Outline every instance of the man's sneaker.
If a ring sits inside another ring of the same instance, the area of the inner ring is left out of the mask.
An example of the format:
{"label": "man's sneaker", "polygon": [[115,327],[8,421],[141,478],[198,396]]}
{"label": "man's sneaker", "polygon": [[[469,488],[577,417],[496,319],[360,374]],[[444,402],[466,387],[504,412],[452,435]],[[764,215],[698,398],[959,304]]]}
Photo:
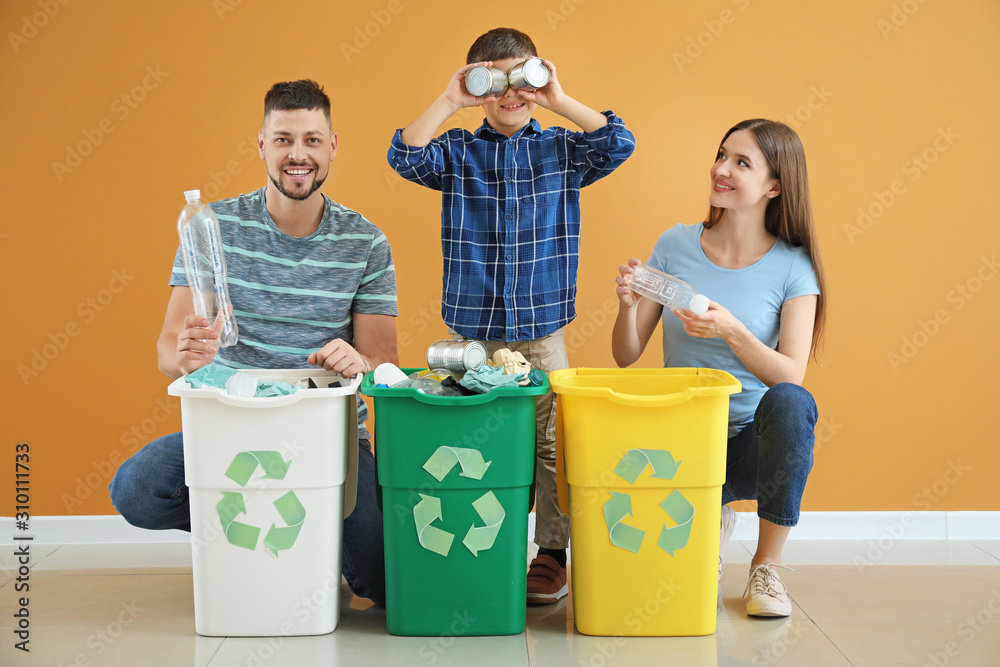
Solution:
{"label": "man's sneaker", "polygon": [[552,604],[567,595],[568,589],[566,568],[559,565],[553,557],[546,555],[539,555],[531,562],[527,575],[527,604],[540,605]]}
{"label": "man's sneaker", "polygon": [[791,569],[777,564],[760,564],[752,566],[749,580],[744,595],[747,600],[746,607],[747,615],[752,616],[785,617],[791,614],[791,604],[787,594],[787,589],[773,568]]}
{"label": "man's sneaker", "polygon": [[719,579],[721,582],[722,573],[723,555],[727,545],[734,531],[737,520],[735,511],[727,505],[723,505],[721,509],[721,528],[719,554]]}

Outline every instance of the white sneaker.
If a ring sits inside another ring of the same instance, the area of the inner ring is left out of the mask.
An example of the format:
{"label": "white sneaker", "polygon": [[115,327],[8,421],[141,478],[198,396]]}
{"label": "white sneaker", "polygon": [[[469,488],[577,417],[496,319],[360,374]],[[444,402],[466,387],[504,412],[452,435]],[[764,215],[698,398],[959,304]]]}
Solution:
{"label": "white sneaker", "polygon": [[743,597],[747,598],[746,608],[748,616],[788,617],[791,612],[791,604],[787,594],[787,589],[773,568],[792,569],[776,564],[760,564],[752,567],[749,580]]}
{"label": "white sneaker", "polygon": [[721,582],[722,571],[723,555],[727,545],[734,531],[737,520],[735,511],[727,505],[721,507],[721,528],[719,552],[719,579]]}

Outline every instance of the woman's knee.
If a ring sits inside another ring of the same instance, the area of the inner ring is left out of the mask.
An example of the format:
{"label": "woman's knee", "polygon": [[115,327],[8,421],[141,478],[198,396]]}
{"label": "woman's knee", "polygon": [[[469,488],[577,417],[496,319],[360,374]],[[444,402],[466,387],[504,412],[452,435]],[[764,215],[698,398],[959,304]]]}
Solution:
{"label": "woman's knee", "polygon": [[779,383],[769,388],[762,397],[757,414],[767,420],[776,420],[798,424],[808,427],[811,431],[818,418],[816,403],[811,393],[800,385],[789,383]]}

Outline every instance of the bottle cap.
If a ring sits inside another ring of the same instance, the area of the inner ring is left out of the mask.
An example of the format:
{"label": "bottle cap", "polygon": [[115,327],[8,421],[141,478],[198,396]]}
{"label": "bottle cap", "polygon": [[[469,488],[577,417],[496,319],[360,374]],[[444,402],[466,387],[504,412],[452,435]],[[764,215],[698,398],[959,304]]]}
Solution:
{"label": "bottle cap", "polygon": [[701,294],[697,294],[692,297],[690,304],[690,310],[697,314],[702,314],[708,311],[709,305],[709,299]]}
{"label": "bottle cap", "polygon": [[184,195],[188,203],[192,203],[200,200],[200,190],[197,189],[195,190],[184,191]]}

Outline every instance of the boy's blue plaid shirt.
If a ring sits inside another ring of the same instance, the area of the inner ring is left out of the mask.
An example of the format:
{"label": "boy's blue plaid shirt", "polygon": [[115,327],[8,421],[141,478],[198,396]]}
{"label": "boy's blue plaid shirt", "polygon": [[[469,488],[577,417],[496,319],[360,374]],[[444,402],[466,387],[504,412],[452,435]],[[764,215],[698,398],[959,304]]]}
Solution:
{"label": "boy's blue plaid shirt", "polygon": [[473,134],[461,129],[452,129],[421,148],[408,146],[401,141],[401,130],[395,133],[388,155],[389,164],[405,179],[442,191],[442,243],[444,266],[442,314],[446,324],[465,337],[482,340],[534,340],[554,332],[574,319],[580,232],[580,189],[613,172],[635,150],[634,136],[614,114],[607,110],[608,125],[590,133],[574,132],[556,126],[542,131],[536,119],[509,139],[485,123]]}

